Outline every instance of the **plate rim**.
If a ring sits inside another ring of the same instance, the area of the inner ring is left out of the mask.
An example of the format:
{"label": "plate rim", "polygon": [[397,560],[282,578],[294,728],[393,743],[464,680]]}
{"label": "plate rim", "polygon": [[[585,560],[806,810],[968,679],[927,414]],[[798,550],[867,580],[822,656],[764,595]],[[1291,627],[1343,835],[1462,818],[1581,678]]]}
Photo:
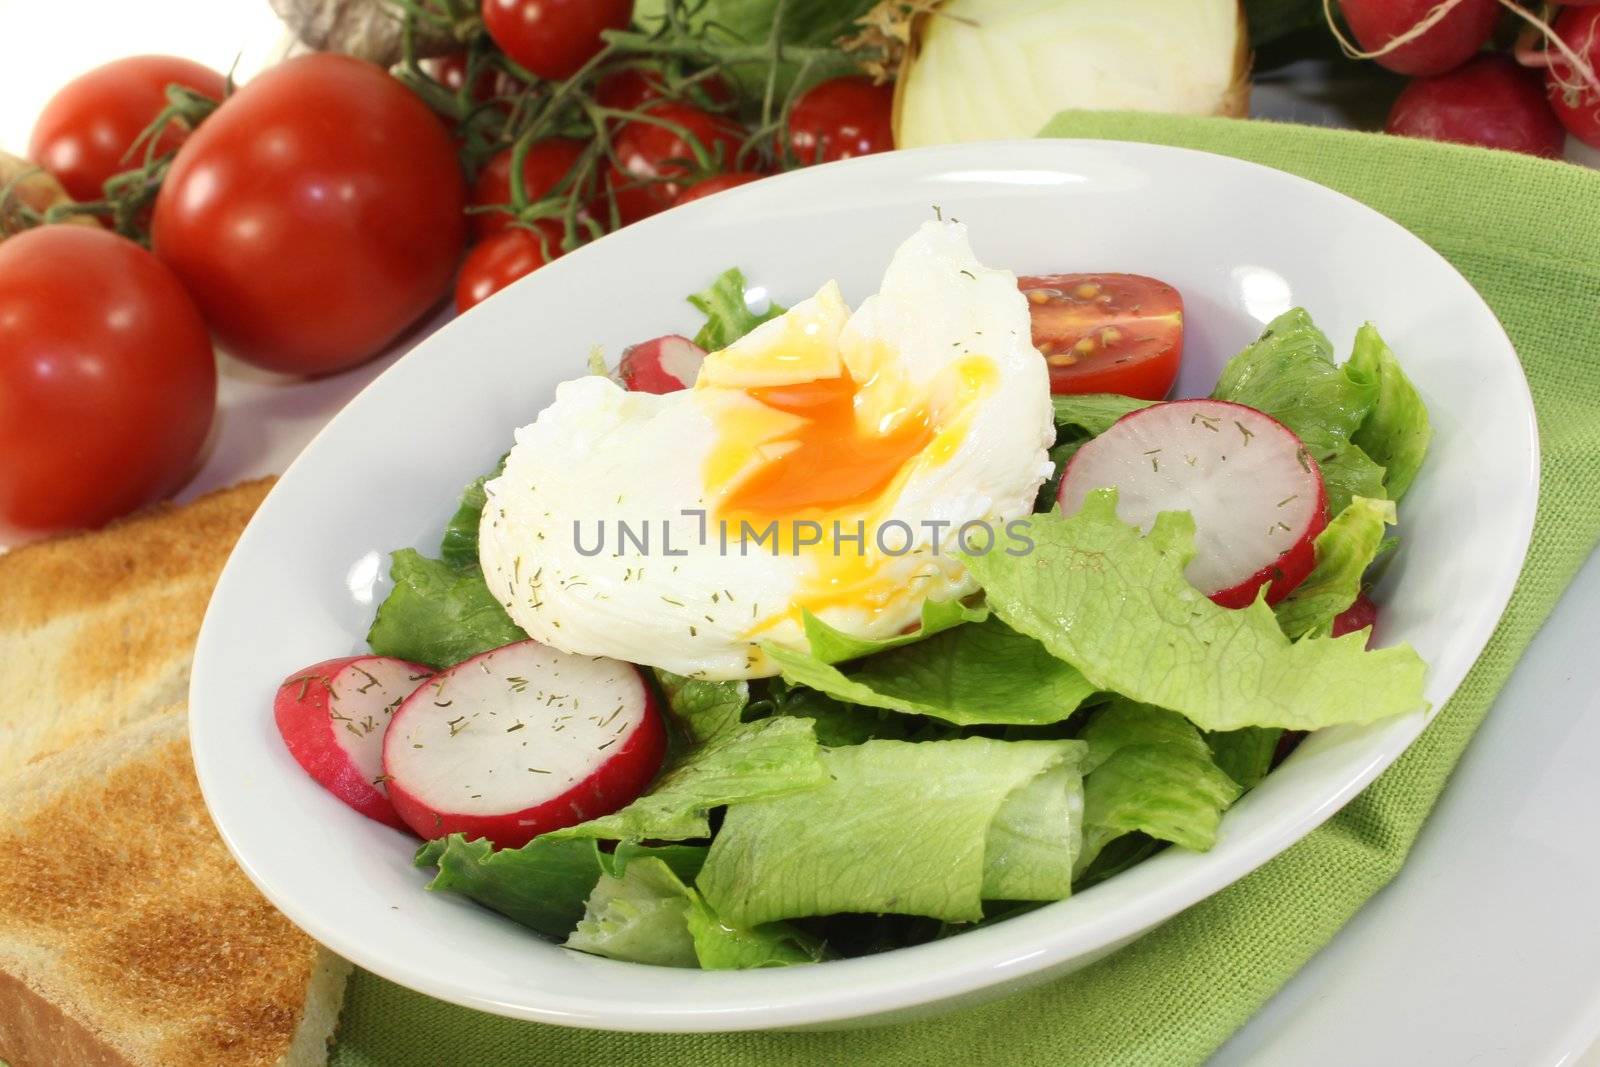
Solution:
{"label": "plate rim", "polygon": [[[243,853],[217,811],[224,783],[208,779],[209,723],[202,694],[212,644],[221,640],[213,612],[218,598],[213,591],[197,643],[190,687],[189,737],[197,776],[207,809],[227,848],[252,882],[280,910],[315,939],[364,968],[401,985],[447,1001],[501,1015],[560,1025],[643,1032],[704,1032],[834,1024],[913,1009],[935,1010],[939,1003],[1048,973],[1108,945],[1120,945],[1259,868],[1329,818],[1402,755],[1440,709],[1401,717],[1379,727],[1383,742],[1359,772],[1308,812],[1241,845],[1224,840],[1211,853],[1178,856],[1170,850],[1137,868],[1157,877],[1177,859],[1196,869],[1125,901],[1058,930],[1050,945],[990,964],[950,968],[982,932],[860,959],[830,962],[807,972],[832,975],[830,991],[698,1011],[681,1005],[639,1006],[618,1001],[599,1010],[586,998],[571,999],[554,990],[540,990],[540,1003],[507,1000],[429,972],[423,964],[406,966],[374,952],[291,903]],[[981,151],[999,156],[1064,150],[1076,145],[1144,155],[1201,157],[1209,165],[1267,172],[1352,206],[1426,253],[1469,291],[1498,331],[1498,341],[1511,356],[1529,429],[1528,478],[1521,483],[1514,569],[1508,568],[1485,602],[1496,607],[1472,659],[1448,687],[1452,698],[1498,628],[1525,563],[1537,513],[1541,443],[1527,377],[1501,322],[1474,286],[1439,252],[1398,223],[1360,201],[1304,177],[1233,156],[1145,142],[1081,138],[1047,138],[904,150],[778,175],[760,184],[768,189],[737,188],[716,199],[726,206],[738,198],[770,195],[773,184],[809,182],[816,173],[905,165],[911,160]],[[279,478],[288,481],[319,445],[394,369],[447,332],[449,324],[424,338],[333,415]],[[866,997],[846,978],[884,970],[883,961],[900,961],[901,980]],[[989,929],[1012,928],[1017,934],[1043,924],[1047,915],[1097,892],[1094,888]],[[252,540],[253,515],[219,576],[215,590],[222,591]],[[660,228],[686,216],[675,208],[633,226]],[[739,973],[742,979],[773,986],[772,976],[795,974],[793,970]],[[673,971],[673,981],[692,984],[715,972]],[[572,260],[594,256],[603,239],[563,257]],[[996,171],[1017,168],[1003,158],[988,165]],[[600,964],[636,970],[640,965],[596,960]],[[711,210],[705,201],[682,211]]]}

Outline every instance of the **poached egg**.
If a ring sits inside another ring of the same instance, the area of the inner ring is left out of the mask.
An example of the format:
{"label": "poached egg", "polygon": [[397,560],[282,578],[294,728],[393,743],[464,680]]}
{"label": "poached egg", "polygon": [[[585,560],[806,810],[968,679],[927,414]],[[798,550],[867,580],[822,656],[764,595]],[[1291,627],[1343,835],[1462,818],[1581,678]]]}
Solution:
{"label": "poached egg", "polygon": [[664,395],[629,392],[598,374],[564,383],[536,421],[519,429],[502,474],[488,483],[479,540],[482,569],[492,592],[530,637],[568,652],[611,657],[704,679],[755,678],[778,673],[762,643],[805,649],[804,612],[859,638],[888,638],[917,623],[923,601],[959,598],[975,588],[953,553],[1003,544],[1004,524],[1027,515],[1051,467],[1046,452],[1054,437],[1047,368],[1031,344],[1028,307],[1011,273],[980,265],[959,222],[928,222],[896,251],[878,291],[851,314],[835,282],[705,360],[693,388]]}

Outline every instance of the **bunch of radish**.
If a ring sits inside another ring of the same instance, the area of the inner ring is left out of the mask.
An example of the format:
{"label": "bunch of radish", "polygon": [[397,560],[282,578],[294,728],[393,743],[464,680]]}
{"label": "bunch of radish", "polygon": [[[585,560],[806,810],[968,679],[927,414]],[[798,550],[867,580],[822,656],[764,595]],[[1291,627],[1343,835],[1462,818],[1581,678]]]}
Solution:
{"label": "bunch of radish", "polygon": [[[1352,42],[1337,25],[1333,27],[1350,56],[1372,59],[1386,68],[1413,77],[1394,104],[1385,127],[1388,133],[1497,148],[1551,158],[1561,157],[1567,132],[1600,149],[1600,4],[1595,0],[1564,0],[1548,18],[1517,0],[1338,0]],[[1522,20],[1523,28],[1511,52],[1485,51],[1508,16]]]}
{"label": "bunch of radish", "polygon": [[541,834],[614,812],[642,794],[658,771],[666,753],[666,728],[654,694],[636,666],[615,660],[570,654],[527,640],[486,652],[439,672],[391,657],[368,655],[329,660],[291,675],[278,690],[274,708],[277,725],[292,757],[316,781],[351,808],[379,822],[429,839],[460,832],[504,848],[518,847]]}

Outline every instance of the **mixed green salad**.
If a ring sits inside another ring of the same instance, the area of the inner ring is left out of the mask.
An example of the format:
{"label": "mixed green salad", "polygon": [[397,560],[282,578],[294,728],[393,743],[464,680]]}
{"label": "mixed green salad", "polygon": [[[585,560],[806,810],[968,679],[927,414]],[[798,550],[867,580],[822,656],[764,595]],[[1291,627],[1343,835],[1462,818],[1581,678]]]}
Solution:
{"label": "mixed green salad", "polygon": [[[1115,491],[1095,491],[1070,518],[1056,510],[1056,486],[1041,491],[1029,556],[967,556],[981,596],[924,606],[920,630],[885,641],[859,641],[807,615],[808,652],[771,648],[780,676],[756,681],[703,681],[654,671],[671,723],[665,767],[643,794],[613,813],[503,849],[459,833],[426,842],[415,856],[436,891],[459,893],[573,949],[638,963],[705,968],[759,968],[869,953],[939,938],[1070,896],[1170,846],[1203,852],[1215,843],[1223,813],[1260,780],[1303,732],[1422,709],[1424,664],[1408,645],[1367,651],[1367,630],[1333,635],[1395,543],[1396,507],[1421,468],[1431,432],[1424,404],[1375,328],[1363,326],[1345,363],[1303,309],[1284,313],[1225,367],[1212,397],[1260,410],[1292,430],[1323,474],[1328,515],[1308,578],[1272,608],[1262,596],[1242,609],[1221,608],[1184,578],[1196,530],[1187,512],[1164,512],[1146,535],[1117,517]],[[434,559],[405,548],[393,555],[393,587],[368,635],[374,653],[430,666],[449,665],[525,637],[484,583],[477,547],[484,479],[469,487]],[[1057,477],[1077,450],[1148,401],[1105,394],[1055,397]],[[724,346],[761,322],[744,303],[744,279],[733,270],[694,302],[708,314],[703,344]]]}

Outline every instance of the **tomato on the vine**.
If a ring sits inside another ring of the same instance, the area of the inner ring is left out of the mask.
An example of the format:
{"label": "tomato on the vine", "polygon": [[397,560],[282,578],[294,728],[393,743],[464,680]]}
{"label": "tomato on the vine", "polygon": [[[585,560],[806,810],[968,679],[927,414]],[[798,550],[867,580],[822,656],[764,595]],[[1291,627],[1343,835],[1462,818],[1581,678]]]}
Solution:
{"label": "tomato on the vine", "polygon": [[45,225],[0,242],[0,525],[35,532],[94,526],[172,493],[190,472],[212,425],[217,371],[204,323],[176,276],[156,258],[132,242],[96,227]]}
{"label": "tomato on the vine", "polygon": [[1074,394],[1108,392],[1151,400],[1162,400],[1174,384],[1181,362],[1183,342],[1183,300],[1176,289],[1155,279],[1133,274],[1097,273],[1021,277],[1017,283],[1029,301],[1032,341],[1048,363],[1052,394]]}
{"label": "tomato on the vine", "polygon": [[[607,74],[597,83],[594,99],[604,108],[621,111],[638,111],[648,104],[669,98],[666,83],[660,72],[652,69],[636,67],[624,67]],[[734,96],[731,86],[719,73],[697,80],[696,85],[713,104],[729,104]]]}
{"label": "tomato on the vine", "polygon": [[517,226],[509,227],[476,245],[463,263],[455,292],[457,313],[464,312],[510,284],[561,255],[561,228],[547,220],[537,220],[531,229]]}
{"label": "tomato on the vine", "polygon": [[[426,74],[452,93],[460,93],[466,82],[470,62],[468,53],[462,51],[420,60],[420,66]],[[510,79],[493,66],[485,66],[475,78],[470,97],[473,103],[481,105],[490,102],[510,88],[505,83]],[[499,105],[508,111],[510,105]]]}
{"label": "tomato on the vine", "polygon": [[794,103],[788,121],[790,149],[801,165],[835,161],[889,150],[894,147],[892,128],[893,87],[886,85],[875,85],[869,77],[847,76],[822,82],[804,92]]}
{"label": "tomato on the vine", "polygon": [[[1583,85],[1570,64],[1554,49],[1550,49],[1551,63],[1546,75],[1547,90],[1553,109],[1566,130],[1590,146],[1600,148],[1600,92]],[[1600,71],[1600,6],[1569,8],[1562,10],[1553,27],[1556,33],[1575,53],[1586,61],[1592,71]]]}
{"label": "tomato on the vine", "polygon": [[603,49],[602,30],[624,30],[632,20],[633,0],[482,0],[481,11],[484,26],[493,42],[515,62],[540,78],[564,81]]}
{"label": "tomato on the vine", "polygon": [[694,201],[722,191],[758,180],[766,175],[754,172],[742,171],[723,174],[702,180],[683,190],[675,199],[674,206]]}
{"label": "tomato on the vine", "polygon": [[464,180],[444,124],[412,92],[376,65],[342,55],[319,53],[291,59],[258,75],[206,120],[179,151],[156,201],[153,249],[183,279],[223,348],[256,365],[293,374],[321,374],[349,367],[377,353],[447,293],[466,232]]}
{"label": "tomato on the vine", "polygon": [[[524,191],[529,202],[536,201],[550,194],[575,165],[584,152],[584,142],[571,138],[554,137],[535,142],[525,155],[522,168]],[[510,179],[513,150],[508,148],[495,154],[480,172],[471,189],[470,204],[474,207],[490,207],[509,204],[512,198]],[[482,240],[506,228],[513,220],[508,211],[473,212],[472,223],[475,236]]]}
{"label": "tomato on the vine", "polygon": [[665,102],[648,106],[642,113],[657,122],[642,117],[622,124],[612,142],[614,162],[608,167],[607,182],[615,197],[621,222],[630,223],[671,207],[681,191],[696,180],[734,166],[745,132],[730,120],[686,104]]}
{"label": "tomato on the vine", "polygon": [[[116,60],[90,71],[69,82],[51,98],[35,123],[30,139],[29,157],[58,179],[74,200],[100,199],[106,178],[140,165],[144,150],[131,151],[135,142],[167,106],[166,87],[176,83],[219,102],[227,91],[224,76],[198,63],[173,56],[145,55]],[[156,138],[154,153],[163,154],[177,148],[189,134],[187,127],[170,121]]]}

